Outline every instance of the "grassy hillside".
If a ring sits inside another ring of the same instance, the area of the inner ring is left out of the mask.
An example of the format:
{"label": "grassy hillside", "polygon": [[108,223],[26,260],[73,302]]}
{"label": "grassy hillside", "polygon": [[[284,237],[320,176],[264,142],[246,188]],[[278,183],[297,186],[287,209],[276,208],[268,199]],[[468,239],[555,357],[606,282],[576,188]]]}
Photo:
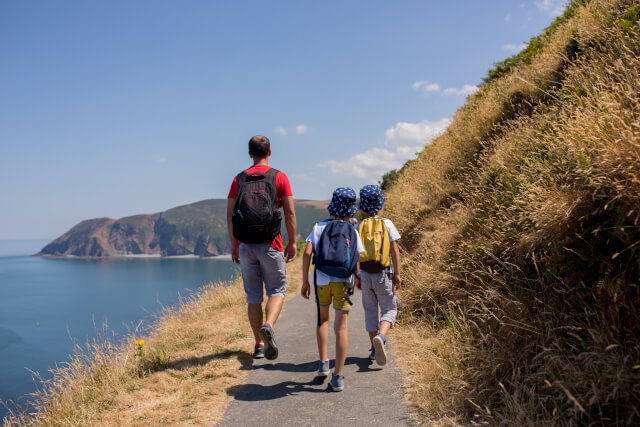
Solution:
{"label": "grassy hillside", "polygon": [[403,271],[408,290],[402,294],[407,306],[397,333],[411,397],[425,421],[524,424],[638,424],[640,420],[640,325],[638,321],[640,265],[640,3],[629,0],[571,1],[566,12],[519,54],[495,66],[477,94],[470,96],[445,133],[400,171],[387,175],[388,199],[385,215],[392,217],[402,234]]}

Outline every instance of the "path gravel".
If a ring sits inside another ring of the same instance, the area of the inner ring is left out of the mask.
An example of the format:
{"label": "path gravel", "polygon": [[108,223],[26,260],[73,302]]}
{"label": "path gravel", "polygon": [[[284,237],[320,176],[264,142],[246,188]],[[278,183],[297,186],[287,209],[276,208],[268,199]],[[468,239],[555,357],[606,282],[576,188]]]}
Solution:
{"label": "path gravel", "polygon": [[[368,356],[370,345],[367,333],[364,329],[364,316],[360,298],[360,291],[355,291],[354,306],[349,317],[349,349],[344,371],[345,379],[345,390],[337,393],[327,391],[328,380],[320,381],[315,376],[318,356],[315,336],[316,310],[314,299],[305,300],[299,295],[286,302],[282,313],[275,329],[280,355],[275,361],[255,360],[246,384],[238,387],[219,426],[268,426],[281,425],[304,426],[330,426],[337,425],[360,426],[417,426],[405,400],[400,371],[396,368],[392,349],[393,333],[390,337],[388,364],[383,367],[369,363]],[[329,341],[329,358],[335,357],[335,336],[333,332],[333,311]]]}

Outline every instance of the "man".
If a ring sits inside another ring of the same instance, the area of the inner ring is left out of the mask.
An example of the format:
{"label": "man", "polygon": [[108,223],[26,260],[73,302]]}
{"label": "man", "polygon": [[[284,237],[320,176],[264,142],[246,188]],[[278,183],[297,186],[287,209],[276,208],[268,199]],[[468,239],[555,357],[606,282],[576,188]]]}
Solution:
{"label": "man", "polygon": [[[286,292],[285,255],[288,263],[296,258],[296,219],[293,198],[289,181],[285,174],[270,167],[268,161],[271,154],[270,141],[266,136],[256,135],[249,142],[249,155],[254,165],[236,176],[231,186],[228,197],[227,220],[232,250],[232,260],[236,263],[240,264],[248,309],[248,316],[255,340],[254,358],[277,359],[278,349],[273,329],[281,310]],[[280,206],[284,211],[286,229],[290,240],[284,249],[280,230]],[[263,282],[268,298],[265,318],[262,310],[263,292]]]}

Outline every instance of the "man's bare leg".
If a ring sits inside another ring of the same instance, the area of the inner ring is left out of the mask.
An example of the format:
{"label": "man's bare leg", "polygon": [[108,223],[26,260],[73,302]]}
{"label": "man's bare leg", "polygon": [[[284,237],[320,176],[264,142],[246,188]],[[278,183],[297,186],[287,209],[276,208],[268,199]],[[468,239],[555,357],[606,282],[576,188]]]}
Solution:
{"label": "man's bare leg", "polygon": [[271,324],[272,328],[275,324],[278,318],[282,308],[284,299],[281,295],[274,295],[268,299],[266,306],[266,316],[265,323]]}
{"label": "man's bare leg", "polygon": [[260,303],[253,304],[249,303],[248,306],[248,316],[250,324],[254,337],[256,345],[262,342],[262,341],[258,333],[263,324],[263,315],[262,304]]}

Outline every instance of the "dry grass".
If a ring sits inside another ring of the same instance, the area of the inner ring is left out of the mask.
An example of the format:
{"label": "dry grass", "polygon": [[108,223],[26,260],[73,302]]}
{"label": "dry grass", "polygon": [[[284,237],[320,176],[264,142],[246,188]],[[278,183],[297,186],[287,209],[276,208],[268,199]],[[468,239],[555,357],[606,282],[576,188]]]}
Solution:
{"label": "dry grass", "polygon": [[640,422],[640,326],[638,322],[640,263],[640,3],[628,0],[594,0],[581,3],[550,32],[538,52],[503,76],[483,86],[456,115],[449,129],[404,170],[388,195],[386,211],[403,234],[402,247],[407,288],[402,296],[408,305],[396,332],[411,401],[424,422],[431,424],[480,423],[517,425],[528,424],[632,424]]}
{"label": "dry grass", "polygon": [[[205,425],[212,425],[221,418],[236,386],[243,383],[252,363],[253,339],[246,315],[246,307],[241,279],[228,286],[207,285],[192,296],[181,300],[177,308],[164,311],[141,349],[133,343],[142,337],[132,336],[120,348],[106,341],[97,341],[77,351],[69,363],[55,370],[53,379],[44,383],[36,397],[35,412],[28,414],[12,414],[4,419],[4,425]],[[297,260],[287,266],[289,285],[287,296],[291,296],[299,290],[301,279],[301,262]]]}

